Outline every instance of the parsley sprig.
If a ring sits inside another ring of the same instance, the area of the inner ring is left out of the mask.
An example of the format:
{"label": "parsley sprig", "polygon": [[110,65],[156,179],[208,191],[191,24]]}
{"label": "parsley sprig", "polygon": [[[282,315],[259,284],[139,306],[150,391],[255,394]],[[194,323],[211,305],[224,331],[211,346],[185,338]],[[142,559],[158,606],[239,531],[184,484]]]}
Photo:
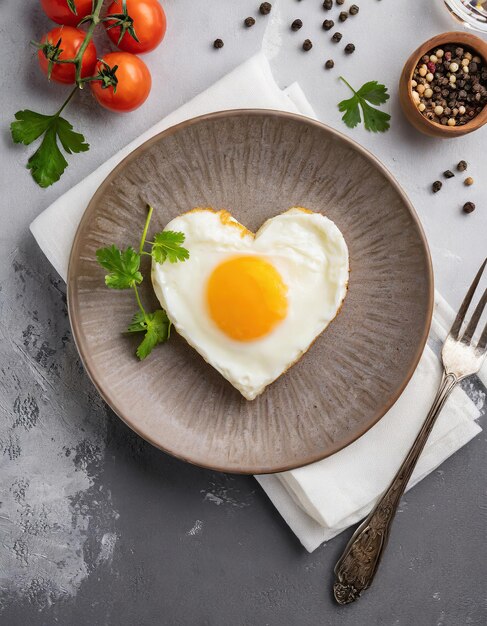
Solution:
{"label": "parsley sprig", "polygon": [[34,179],[39,185],[44,188],[58,181],[68,165],[65,157],[60,148],[60,144],[65,152],[69,154],[89,151],[89,145],[82,134],[74,131],[73,126],[60,115],[78,89],[75,88],[61,108],[53,115],[46,115],[27,109],[19,111],[15,114],[15,121],[11,123],[11,133],[14,143],[21,143],[25,145],[29,145],[43,136],[41,144],[28,160],[27,167],[31,172]]}
{"label": "parsley sprig", "polygon": [[387,113],[371,106],[384,104],[390,97],[385,86],[375,81],[366,82],[357,92],[343,77],[339,78],[347,85],[354,95],[349,99],[341,101],[338,106],[339,110],[344,113],[342,120],[349,128],[354,128],[362,121],[360,109],[362,110],[363,120],[365,129],[372,132],[384,132],[390,128],[389,121],[392,117]]}
{"label": "parsley sprig", "polygon": [[[126,331],[128,333],[144,333],[144,337],[136,351],[137,357],[141,360],[145,359],[156,345],[166,342],[170,338],[171,323],[166,313],[162,308],[150,313],[146,312],[142,304],[137,286],[143,282],[143,276],[140,270],[141,256],[146,255],[151,256],[158,264],[167,261],[171,263],[181,262],[189,259],[189,251],[182,246],[186,237],[181,232],[163,231],[154,235],[154,241],[146,241],[149,224],[154,210],[150,205],[140,243],[138,252],[131,246],[123,250],[114,245],[96,250],[96,256],[99,264],[108,271],[105,277],[105,284],[112,289],[133,289],[139,310],[135,313]],[[150,253],[144,249],[147,244],[151,246]]]}
{"label": "parsley sprig", "polygon": [[167,259],[169,262],[174,263],[178,261],[185,261],[189,256],[189,251],[182,247],[185,237],[182,232],[164,231],[155,235],[152,244],[152,249],[151,253],[156,262],[162,263]]}

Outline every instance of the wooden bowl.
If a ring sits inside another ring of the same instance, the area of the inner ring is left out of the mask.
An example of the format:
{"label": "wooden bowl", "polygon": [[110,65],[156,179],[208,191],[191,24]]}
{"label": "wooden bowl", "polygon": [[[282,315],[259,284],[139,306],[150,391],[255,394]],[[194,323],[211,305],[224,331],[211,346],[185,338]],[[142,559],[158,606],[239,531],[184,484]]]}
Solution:
{"label": "wooden bowl", "polygon": [[475,35],[464,32],[446,32],[430,39],[417,48],[410,56],[404,66],[399,83],[399,94],[401,106],[408,121],[418,130],[428,135],[440,138],[452,138],[462,136],[476,130],[484,125],[487,121],[487,106],[475,117],[465,125],[459,126],[447,126],[439,124],[426,118],[418,109],[413,99],[410,84],[415,69],[421,57],[429,52],[447,44],[456,44],[469,48],[479,56],[480,56],[487,65],[487,43]]}

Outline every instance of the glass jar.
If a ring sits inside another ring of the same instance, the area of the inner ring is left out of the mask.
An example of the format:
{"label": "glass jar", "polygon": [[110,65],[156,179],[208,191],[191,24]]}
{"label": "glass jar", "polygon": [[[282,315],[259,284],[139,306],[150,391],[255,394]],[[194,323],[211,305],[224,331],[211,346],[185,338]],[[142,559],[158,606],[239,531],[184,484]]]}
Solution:
{"label": "glass jar", "polygon": [[487,33],[487,0],[443,0],[448,9],[452,15],[464,24],[474,29]]}

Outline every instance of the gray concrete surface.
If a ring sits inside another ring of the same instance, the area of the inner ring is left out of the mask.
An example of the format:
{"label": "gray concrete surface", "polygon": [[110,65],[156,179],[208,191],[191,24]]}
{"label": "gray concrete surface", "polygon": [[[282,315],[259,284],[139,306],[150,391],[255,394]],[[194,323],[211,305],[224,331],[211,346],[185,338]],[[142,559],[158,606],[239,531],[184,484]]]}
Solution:
{"label": "gray concrete surface", "polygon": [[[406,495],[394,527],[391,544],[373,588],[355,605],[338,609],[331,597],[332,568],[351,532],[346,532],[311,555],[305,552],[252,478],[227,476],[186,465],[159,452],[136,436],[101,402],[82,369],[69,329],[63,284],[40,253],[28,230],[28,223],[54,199],[151,124],[208,85],[264,45],[281,86],[298,79],[322,120],[348,133],[379,156],[395,174],[415,204],[430,241],[438,288],[454,307],[459,305],[465,286],[485,253],[487,224],[485,161],[486,130],[453,142],[429,140],[413,133],[400,116],[395,87],[404,58],[416,45],[434,33],[453,28],[441,1],[362,1],[360,14],[339,28],[358,46],[354,58],[342,57],[319,26],[325,15],[319,1],[278,0],[269,18],[260,18],[251,30],[241,28],[242,19],[257,12],[258,1],[165,0],[170,30],[162,48],[147,57],[155,83],[148,105],[128,117],[118,117],[99,110],[85,93],[65,114],[92,143],[91,152],[70,158],[70,166],[60,183],[43,192],[33,184],[23,166],[30,149],[10,146],[7,124],[19,108],[53,111],[65,90],[45,83],[26,44],[49,28],[35,0],[1,0],[0,38],[5,62],[0,93],[2,115],[0,277],[0,624],[9,626],[38,625],[195,625],[458,626],[487,623],[486,562],[485,436],[484,432]],[[336,79],[340,72],[358,86],[366,80],[380,79],[390,87],[393,128],[386,136],[369,135],[362,130],[348,131],[341,122],[335,104],[347,94]],[[468,160],[477,183],[467,194],[457,177],[444,194],[429,195],[429,184],[461,158]],[[468,393],[483,408],[486,390],[476,381],[468,384]],[[478,210],[466,218],[458,209],[467,198],[476,201]],[[299,16],[306,24],[298,34],[289,32],[288,23]],[[325,73],[322,62],[333,55],[337,72]],[[316,43],[307,55],[298,48],[306,36]],[[222,37],[227,45],[218,52],[210,47],[215,37]]]}

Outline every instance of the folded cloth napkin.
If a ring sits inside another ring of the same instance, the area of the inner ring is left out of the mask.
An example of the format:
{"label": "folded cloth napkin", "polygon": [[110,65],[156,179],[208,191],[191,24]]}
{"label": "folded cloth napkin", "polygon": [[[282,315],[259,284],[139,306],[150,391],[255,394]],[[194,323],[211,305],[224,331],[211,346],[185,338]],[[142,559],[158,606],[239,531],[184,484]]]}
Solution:
{"label": "folded cloth napkin", "polygon": [[[437,305],[430,339],[416,372],[399,400],[378,424],[356,442],[329,458],[309,466],[281,474],[256,477],[259,482],[305,548],[311,551],[366,515],[393,475],[420,426],[429,408],[441,373],[440,362],[434,351],[444,336],[452,310],[438,294]],[[296,83],[282,91],[274,81],[267,61],[263,54],[257,54],[202,93],[165,118],[115,155],[89,176],[57,200],[31,224],[31,230],[39,245],[60,275],[66,280],[69,256],[77,226],[90,199],[107,174],[130,152],[149,138],[167,128],[186,119],[220,109],[251,108],[279,109],[316,117],[302,90]],[[409,485],[414,485],[481,430],[474,420],[480,413],[462,389],[457,389],[440,416]]]}

